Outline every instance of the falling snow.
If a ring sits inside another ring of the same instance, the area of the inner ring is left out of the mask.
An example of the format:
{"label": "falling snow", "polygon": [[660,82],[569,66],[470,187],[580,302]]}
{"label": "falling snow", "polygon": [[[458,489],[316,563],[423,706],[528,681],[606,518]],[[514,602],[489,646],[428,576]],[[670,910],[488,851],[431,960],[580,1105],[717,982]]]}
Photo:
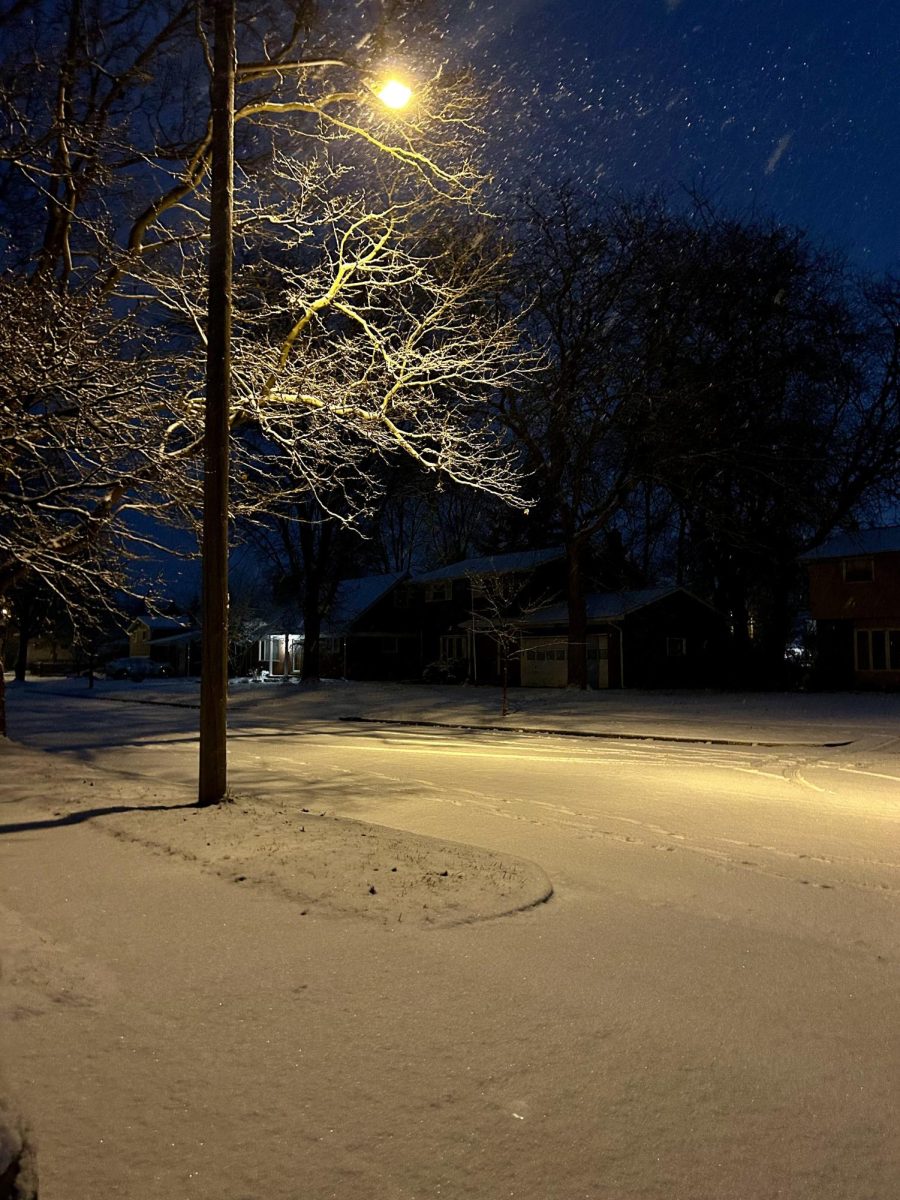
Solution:
{"label": "falling snow", "polygon": [[495,172],[501,194],[516,193],[563,177],[610,189],[660,188],[674,196],[698,187],[739,212],[753,205],[834,245],[876,273],[900,262],[900,238],[893,212],[900,183],[900,8],[891,2],[849,7],[841,0],[757,0],[753,3],[723,4],[718,0],[665,0],[636,4],[629,0],[511,0],[477,9],[480,20],[457,20],[449,42],[463,60],[475,61],[496,89],[488,129]]}

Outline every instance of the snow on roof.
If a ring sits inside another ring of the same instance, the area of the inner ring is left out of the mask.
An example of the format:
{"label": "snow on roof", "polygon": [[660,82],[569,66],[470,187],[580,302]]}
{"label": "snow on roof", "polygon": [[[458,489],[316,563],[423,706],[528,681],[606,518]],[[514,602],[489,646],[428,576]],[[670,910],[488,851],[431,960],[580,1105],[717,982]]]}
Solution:
{"label": "snow on roof", "polygon": [[198,629],[186,629],[179,633],[155,639],[153,643],[154,647],[160,647],[168,645],[172,645],[188,643],[196,641],[199,642],[201,637],[201,631]]}
{"label": "snow on roof", "polygon": [[338,585],[332,605],[323,622],[323,632],[325,625],[331,636],[344,631],[357,620],[400,581],[406,577],[406,572],[362,577],[345,580]]}
{"label": "snow on roof", "polygon": [[252,639],[256,640],[268,636],[280,636],[286,634],[293,636],[299,636],[298,631],[302,630],[302,620],[296,605],[285,605],[280,608],[276,609],[257,621],[248,621],[248,636],[252,632]]}
{"label": "snow on roof", "polygon": [[801,561],[818,560],[900,552],[900,525],[837,534],[830,538],[821,546],[803,555]]}
{"label": "snow on roof", "polygon": [[520,551],[497,555],[467,559],[414,576],[414,583],[457,579],[473,575],[495,575],[532,570],[544,563],[564,558],[566,553],[562,547],[548,549]]}
{"label": "snow on roof", "polygon": [[189,629],[188,623],[184,620],[172,617],[143,615],[134,619],[131,628],[138,624],[143,624],[152,632],[171,632]]}
{"label": "snow on roof", "polygon": [[[587,621],[597,621],[621,619],[630,613],[646,607],[676,592],[685,590],[674,586],[660,587],[621,592],[591,593],[586,598]],[[540,609],[524,618],[522,624],[526,627],[568,624],[568,609],[564,602]]]}

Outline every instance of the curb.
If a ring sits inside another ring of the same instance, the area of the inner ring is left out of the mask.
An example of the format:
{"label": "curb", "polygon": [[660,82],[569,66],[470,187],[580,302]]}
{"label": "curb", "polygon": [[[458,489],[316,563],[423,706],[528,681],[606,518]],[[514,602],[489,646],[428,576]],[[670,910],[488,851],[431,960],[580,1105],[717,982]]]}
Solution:
{"label": "curb", "polygon": [[474,731],[515,733],[564,738],[653,741],[691,744],[773,748],[786,747],[809,748],[837,748],[851,745],[855,739],[823,742],[803,741],[773,741],[758,739],[719,738],[703,736],[551,729],[532,727],[464,724],[410,719],[399,719],[358,716],[345,716],[338,719],[343,722]]}
{"label": "curb", "polygon": [[[356,715],[337,717],[338,721],[349,723],[363,723],[421,728],[526,734],[550,737],[605,740],[641,741],[752,748],[832,749],[850,746],[859,739],[853,738],[830,741],[818,741],[724,738],[699,735],[675,735],[671,734],[551,729],[538,727],[441,722],[409,718],[383,718]],[[162,706],[198,710],[200,706],[198,701],[94,693],[88,690],[82,693],[44,689],[43,694],[106,702]]]}

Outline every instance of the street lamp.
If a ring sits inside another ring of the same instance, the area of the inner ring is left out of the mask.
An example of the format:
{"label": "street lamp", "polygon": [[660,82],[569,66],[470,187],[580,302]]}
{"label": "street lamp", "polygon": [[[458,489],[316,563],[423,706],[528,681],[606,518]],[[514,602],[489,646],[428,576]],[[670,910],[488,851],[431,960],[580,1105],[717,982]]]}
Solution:
{"label": "street lamp", "polygon": [[399,110],[407,105],[412,95],[412,90],[400,80],[392,78],[384,82],[376,94],[379,100],[388,107]]}
{"label": "street lamp", "polygon": [[[214,19],[214,52],[211,91],[211,179],[206,378],[204,431],[203,527],[201,553],[202,604],[199,776],[198,803],[203,806],[219,803],[227,794],[226,736],[227,732],[228,638],[228,545],[229,419],[231,407],[231,342],[233,251],[234,132],[236,57],[236,0],[212,0]],[[394,78],[386,80],[376,94],[387,107],[401,109],[411,100],[411,88]]]}

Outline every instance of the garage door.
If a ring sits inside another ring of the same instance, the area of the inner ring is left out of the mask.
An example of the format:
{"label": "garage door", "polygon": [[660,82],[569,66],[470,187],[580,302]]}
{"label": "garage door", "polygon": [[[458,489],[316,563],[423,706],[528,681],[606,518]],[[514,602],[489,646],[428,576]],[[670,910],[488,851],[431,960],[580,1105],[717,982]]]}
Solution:
{"label": "garage door", "polygon": [[541,687],[565,687],[568,679],[566,642],[564,637],[524,637],[522,641],[521,686]]}

